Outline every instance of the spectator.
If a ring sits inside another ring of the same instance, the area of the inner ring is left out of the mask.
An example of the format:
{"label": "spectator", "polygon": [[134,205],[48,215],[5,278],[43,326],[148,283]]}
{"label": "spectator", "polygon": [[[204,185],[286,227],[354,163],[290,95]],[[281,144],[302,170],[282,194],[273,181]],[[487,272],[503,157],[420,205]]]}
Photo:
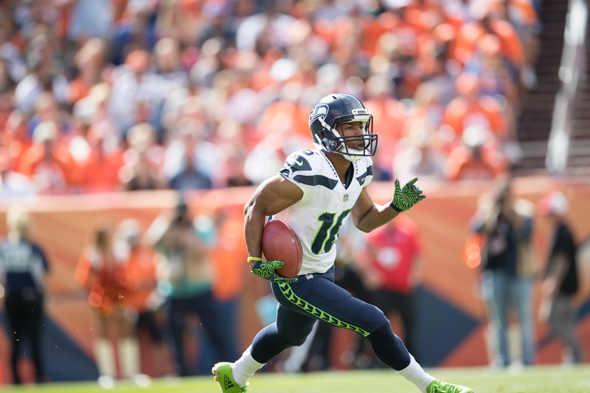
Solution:
{"label": "spectator", "polygon": [[[95,85],[91,88],[88,96],[77,101],[74,105],[72,111],[72,125],[70,134],[68,138],[69,151],[79,167],[81,172],[79,181],[84,182],[84,167],[93,154],[95,149],[103,150],[100,154],[111,158],[122,156],[120,135],[114,124],[108,117],[107,104],[110,91],[110,87],[105,83],[100,83]],[[119,157],[115,162],[122,159]],[[112,171],[106,171],[112,174]]]}
{"label": "spectator", "polygon": [[0,56],[0,128],[3,128],[9,116],[15,108],[14,103],[14,83],[10,77],[7,62]]}
{"label": "spectator", "polygon": [[76,67],[77,73],[76,77],[69,83],[67,91],[66,99],[69,104],[73,105],[79,100],[88,96],[92,87],[101,82],[105,59],[105,53],[107,48],[104,42],[97,38],[90,40],[79,50],[74,59],[74,63]]}
{"label": "spectator", "polygon": [[201,53],[192,66],[189,73],[191,81],[191,84],[197,84],[208,88],[212,87],[215,78],[221,70],[223,66],[222,57],[222,53],[224,42],[216,37],[205,42],[202,46]]}
{"label": "spectator", "polygon": [[94,238],[91,244],[85,247],[75,271],[75,278],[83,287],[89,291],[88,300],[90,306],[96,310],[97,323],[96,336],[94,343],[94,351],[99,373],[98,384],[105,389],[112,389],[116,372],[116,364],[114,348],[111,338],[110,329],[115,325],[118,335],[117,353],[124,378],[131,379],[140,386],[144,386],[150,382],[139,374],[139,348],[133,333],[132,325],[125,314],[122,301],[130,294],[130,288],[126,285],[124,265],[120,254],[115,253],[113,245],[113,232],[110,224],[101,224],[93,233]]}
{"label": "spectator", "polygon": [[[409,135],[413,130],[420,129],[425,129],[433,133],[440,128],[446,105],[443,100],[442,84],[434,81],[429,81],[421,83],[417,88],[412,101],[414,105],[406,110],[409,114],[406,123],[404,134]],[[410,101],[405,99],[405,102]]]}
{"label": "spectator", "polygon": [[493,356],[491,367],[505,367],[511,364],[508,339],[509,311],[515,306],[519,318],[522,346],[522,364],[529,366],[535,363],[535,332],[532,312],[533,302],[533,277],[536,272],[536,262],[531,239],[532,235],[534,206],[528,201],[515,198],[511,188],[511,179],[502,181],[495,192],[483,199],[479,210],[473,220],[473,231],[485,235],[486,241],[483,252],[483,270],[481,278],[482,297],[486,303],[490,328],[495,334],[495,348],[490,348]]}
{"label": "spectator", "polygon": [[220,166],[219,157],[214,153],[217,151],[214,145],[206,141],[204,136],[205,130],[203,125],[188,118],[184,118],[178,125],[178,139],[173,140],[166,149],[164,165],[162,171],[163,176],[167,178],[169,183],[170,188],[182,191],[188,190],[209,189],[213,188],[213,182],[212,175]]}
{"label": "spectator", "polygon": [[507,137],[506,120],[500,104],[496,98],[480,95],[480,81],[477,76],[471,74],[463,73],[456,79],[456,87],[459,95],[449,103],[444,113],[443,119],[443,123],[451,127],[454,131],[459,140],[464,130],[471,126],[482,128],[492,133],[501,141]]}
{"label": "spectator", "polygon": [[467,60],[464,71],[480,76],[481,82],[481,93],[490,96],[502,96],[512,102],[517,102],[518,98],[517,83],[507,61],[501,55],[501,43],[498,37],[492,34],[486,34],[479,39],[476,52],[474,52],[474,56]]}
{"label": "spectator", "polygon": [[196,168],[191,165],[186,165],[182,171],[176,175],[171,179],[169,184],[171,188],[179,191],[183,191],[205,189],[211,189],[212,187],[211,180],[200,168]]}
{"label": "spectator", "polygon": [[402,111],[402,107],[398,100],[394,99],[394,88],[393,83],[390,78],[382,75],[372,75],[367,81],[365,85],[365,90],[368,97],[365,105],[369,111],[373,114],[375,122],[373,126],[375,130],[379,130],[380,145],[385,149],[380,149],[376,156],[377,164],[382,167],[387,167],[391,164],[395,156],[395,151],[398,141],[402,138],[406,117]]}
{"label": "spectator", "polygon": [[36,189],[34,185],[28,177],[12,170],[12,163],[13,159],[8,150],[4,147],[0,147],[0,199],[11,198],[13,199],[31,196],[36,194]]}
{"label": "spectator", "polygon": [[[511,131],[516,130],[516,117],[520,110],[520,95],[518,78],[508,61],[501,55],[501,43],[497,36],[492,34],[486,34],[480,38],[477,44],[477,50],[469,60],[465,64],[464,71],[478,76],[480,80],[480,93],[485,96],[495,97],[502,106],[505,113],[505,117],[507,122],[507,129]],[[515,135],[508,135],[510,139]]]}
{"label": "spectator", "polygon": [[[215,246],[210,250],[215,272],[214,277],[213,292],[220,305],[225,311],[223,316],[225,323],[233,330],[233,334],[229,336],[233,342],[232,346],[237,349],[238,345],[237,334],[239,302],[244,286],[244,278],[249,269],[241,263],[247,254],[245,243],[241,238],[243,227],[239,213],[225,207],[215,208],[215,214],[213,218],[215,226]],[[197,223],[203,231],[210,223],[210,217],[204,216]]]}
{"label": "spectator", "polygon": [[403,323],[404,343],[407,349],[418,359],[415,338],[416,328],[417,306],[414,292],[420,282],[420,272],[422,264],[421,251],[421,246],[415,223],[409,218],[405,216],[399,216],[394,220],[366,235],[368,260],[364,270],[367,286],[373,290],[372,296],[376,305],[387,315],[393,311],[399,313]]}
{"label": "spectator", "polygon": [[522,72],[522,82],[526,87],[531,88],[536,84],[536,76],[534,70],[540,51],[540,43],[539,34],[542,28],[541,24],[538,18],[540,14],[540,10],[534,8],[541,3],[537,0],[510,0],[504,4],[506,18],[514,27],[522,43],[524,52],[525,62]]}
{"label": "spectator", "polygon": [[3,14],[0,18],[0,59],[6,62],[7,72],[12,82],[16,83],[22,79],[26,74],[26,67],[22,59],[22,54],[20,48],[11,41],[14,31],[12,27],[13,24],[8,14]]}
{"label": "spectator", "polygon": [[[141,226],[137,220],[130,218],[122,220],[118,225],[114,237],[114,247],[116,254],[120,255],[124,269],[125,285],[128,291],[127,295],[122,299],[122,304],[131,320],[134,330],[133,337],[127,339],[132,341],[132,346],[137,346],[140,331],[148,334],[149,338],[152,365],[155,375],[160,377],[166,375],[166,368],[165,355],[161,330],[156,320],[155,313],[163,303],[165,299],[161,296],[157,290],[156,265],[155,254],[151,248],[146,245]],[[138,378],[143,380],[144,384],[147,383],[147,378],[143,375]],[[139,350],[132,353],[139,355]]]}
{"label": "spectator", "polygon": [[34,111],[33,116],[31,116],[27,124],[28,131],[32,135],[37,125],[43,122],[53,122],[58,128],[60,138],[66,136],[67,131],[69,131],[68,117],[64,112],[60,110],[60,107],[53,93],[49,92],[43,92],[38,95],[35,101]]}
{"label": "spectator", "polygon": [[249,271],[241,262],[247,255],[246,246],[241,237],[243,230],[243,223],[241,219],[241,209],[236,210],[223,206],[215,207],[213,215],[200,214],[195,221],[197,231],[203,236],[213,238],[209,254],[214,272],[212,290],[219,310],[218,317],[223,319],[219,322],[226,327],[226,346],[236,353],[241,349],[239,342],[240,323],[241,297],[244,287],[244,280]]}
{"label": "spectator", "polygon": [[[238,50],[253,50],[257,49],[261,52],[265,52],[265,46],[274,45],[280,48],[284,48],[286,43],[284,42],[289,35],[288,30],[295,21],[295,18],[289,14],[293,1],[291,0],[283,0],[275,2],[267,2],[265,12],[257,13],[246,17],[239,26],[236,33],[236,46]],[[263,41],[271,40],[267,43]]]}
{"label": "spectator", "polygon": [[166,99],[173,90],[184,87],[188,84],[188,75],[181,67],[179,48],[178,42],[171,38],[163,38],[157,42],[154,48],[154,59],[156,75],[159,75],[161,87],[160,87],[162,98]]}
{"label": "spectator", "polygon": [[228,25],[226,14],[229,10],[230,4],[227,2],[204,2],[202,15],[205,25],[201,30],[198,38],[198,44],[201,45],[210,38],[220,38],[229,44],[233,46],[235,45],[235,32],[232,32]]}
{"label": "spectator", "polygon": [[160,84],[157,76],[150,71],[151,53],[144,50],[137,50],[128,54],[123,65],[118,67],[113,73],[112,87],[109,104],[110,114],[121,134],[125,135],[132,126],[144,122],[149,122],[155,129],[159,128],[157,123],[160,108],[163,103],[163,97],[159,90]]}
{"label": "spectator", "polygon": [[35,129],[33,135],[33,140],[34,144],[23,153],[18,171],[30,177],[34,182],[40,193],[50,194],[61,193],[65,193],[68,186],[72,186],[77,184],[76,171],[73,160],[66,146],[59,142],[59,131],[53,122],[42,122]]}
{"label": "spectator", "polygon": [[122,13],[121,18],[111,25],[111,59],[114,65],[119,65],[127,61],[125,57],[134,51],[141,50],[151,51],[157,41],[156,14],[159,5],[166,6],[160,2],[152,0],[140,1],[132,0],[134,1],[126,1],[123,5],[125,8]]}
{"label": "spectator", "polygon": [[204,231],[204,227],[197,226],[197,221],[193,220],[183,199],[181,198],[172,215],[164,213],[155,219],[148,230],[148,236],[155,249],[161,256],[163,263],[159,286],[169,299],[168,304],[168,317],[174,345],[177,373],[181,376],[192,375],[185,359],[185,343],[183,335],[186,328],[186,315],[193,312],[198,315],[209,343],[203,348],[212,347],[216,353],[210,355],[219,360],[231,355],[236,356],[236,350],[226,338],[231,336],[232,326],[223,323],[223,318],[219,315],[220,309],[212,291],[213,277],[213,268],[209,255],[212,242],[213,226],[209,225],[208,231]]}
{"label": "spectator", "polygon": [[254,184],[245,176],[244,167],[245,157],[243,157],[241,152],[237,151],[233,153],[230,153],[225,162],[226,182],[225,186],[228,187],[250,186]]}
{"label": "spectator", "polygon": [[105,38],[113,22],[112,1],[80,0],[62,0],[62,7],[66,6],[71,8],[71,17],[68,32],[68,38],[75,41],[80,41],[90,38]]}
{"label": "spectator", "polygon": [[493,138],[486,131],[475,126],[471,126],[466,129],[461,137],[462,145],[455,147],[450,153],[447,160],[445,168],[445,175],[448,180],[490,180],[495,178],[505,172],[504,163],[501,154],[493,143]]}
{"label": "spectator", "polygon": [[80,184],[83,191],[88,192],[109,192],[121,189],[121,185],[119,177],[119,173],[124,164],[123,156],[123,152],[119,147],[108,135],[108,130],[103,127],[94,127],[88,132],[87,139],[90,148],[90,152],[87,158],[81,165],[80,172]]}
{"label": "spectator", "polygon": [[[431,72],[426,79],[428,90],[433,89],[436,91],[438,100],[443,108],[447,106],[452,99],[455,98],[456,94],[455,80],[457,76],[458,71],[457,67],[451,67],[454,63],[448,59],[448,52],[441,52],[435,56]],[[449,29],[452,30],[449,25],[443,24],[440,29],[446,32],[440,32],[435,29],[432,34],[451,35],[454,34],[445,30]],[[437,115],[435,120],[439,123],[442,119]],[[421,89],[418,87],[415,95],[417,95]]]}
{"label": "spectator", "polygon": [[132,127],[127,135],[127,139],[130,146],[128,150],[124,153],[124,165],[119,172],[119,177],[121,182],[127,191],[142,190],[152,190],[161,188],[161,183],[158,173],[161,163],[162,149],[154,143],[155,132],[152,126],[146,123],[142,123]]}
{"label": "spectator", "polygon": [[516,69],[520,70],[524,64],[525,59],[522,43],[515,29],[512,24],[504,19],[505,17],[503,7],[495,8],[490,4],[482,7],[481,3],[473,2],[471,12],[475,19],[462,25],[457,33],[456,44],[454,48],[455,56],[462,64],[470,57],[471,53],[477,46],[477,41],[487,34],[492,34],[497,36],[501,43],[501,50],[503,57],[509,60]]}
{"label": "spectator", "polygon": [[55,69],[56,65],[54,59],[55,54],[48,37],[42,34],[33,38],[30,43],[31,49],[27,59],[31,72],[18,83],[15,92],[15,101],[17,109],[27,115],[31,114],[38,96],[43,92],[52,92],[59,102],[64,102],[67,88],[67,79],[62,75],[57,73]]}
{"label": "spectator", "polygon": [[6,293],[4,304],[7,316],[12,348],[11,355],[11,363],[13,383],[17,385],[22,383],[18,370],[18,361],[22,354],[21,345],[25,336],[29,337],[34,367],[35,379],[37,383],[44,382],[44,367],[41,350],[43,307],[46,284],[46,276],[49,269],[48,261],[42,248],[29,239],[30,219],[27,209],[20,205],[13,205],[7,210],[6,221],[9,235],[0,243],[0,281],[4,281],[4,285]]}
{"label": "spectator", "polygon": [[444,167],[446,158],[442,152],[435,148],[434,143],[434,137],[427,128],[416,128],[411,130],[408,136],[399,141],[397,153],[393,161],[393,172],[395,178],[406,179],[410,179],[417,176],[421,179],[426,178],[439,179],[443,178]]}
{"label": "spectator", "polygon": [[7,147],[13,160],[11,169],[17,170],[19,168],[24,152],[31,146],[32,142],[31,138],[27,131],[27,126],[26,117],[21,112],[14,110],[9,116],[6,122],[1,138],[2,146]]}
{"label": "spectator", "polygon": [[287,156],[298,148],[302,148],[303,141],[297,137],[290,138],[293,143],[288,144],[280,133],[273,133],[268,135],[253,148],[245,159],[244,166],[244,173],[247,180],[256,185],[260,184],[270,176],[281,168],[281,164]]}
{"label": "spectator", "polygon": [[549,258],[542,287],[542,299],[540,309],[540,318],[542,322],[549,323],[551,330],[565,345],[563,363],[583,363],[583,355],[576,330],[576,312],[573,300],[579,288],[579,282],[577,262],[577,246],[566,218],[569,205],[565,195],[558,191],[554,191],[543,198],[540,204],[540,214],[547,218],[553,232],[553,236]]}

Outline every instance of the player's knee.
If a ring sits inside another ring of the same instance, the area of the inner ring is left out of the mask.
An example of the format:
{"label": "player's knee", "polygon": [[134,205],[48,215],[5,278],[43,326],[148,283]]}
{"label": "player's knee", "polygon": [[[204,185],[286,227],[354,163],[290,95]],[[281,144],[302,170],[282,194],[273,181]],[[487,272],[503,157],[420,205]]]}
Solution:
{"label": "player's knee", "polygon": [[299,346],[303,344],[307,338],[307,334],[290,334],[286,335],[283,335],[283,337],[287,342],[289,345],[294,346]]}
{"label": "player's knee", "polygon": [[389,321],[383,311],[377,307],[373,305],[367,304],[361,311],[360,315],[364,322],[365,326],[371,326],[375,329],[379,328],[385,324],[389,324]]}
{"label": "player's knee", "polygon": [[295,330],[291,329],[279,329],[279,333],[287,343],[291,346],[299,346],[303,344],[309,335],[310,331],[299,329]]}
{"label": "player's knee", "polygon": [[376,319],[382,321],[387,321],[387,318],[385,314],[382,310],[375,306],[372,306],[374,314]]}

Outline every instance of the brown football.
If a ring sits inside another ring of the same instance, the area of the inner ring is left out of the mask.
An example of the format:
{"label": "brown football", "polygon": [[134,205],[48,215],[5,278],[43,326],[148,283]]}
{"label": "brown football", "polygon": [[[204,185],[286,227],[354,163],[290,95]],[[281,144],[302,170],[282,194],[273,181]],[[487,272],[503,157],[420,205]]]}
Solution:
{"label": "brown football", "polygon": [[280,276],[288,278],[295,278],[299,273],[302,263],[302,247],[298,238],[294,231],[286,224],[279,220],[273,219],[265,225],[262,236],[262,251],[267,261],[272,261],[276,260],[284,262],[284,266],[276,271]]}

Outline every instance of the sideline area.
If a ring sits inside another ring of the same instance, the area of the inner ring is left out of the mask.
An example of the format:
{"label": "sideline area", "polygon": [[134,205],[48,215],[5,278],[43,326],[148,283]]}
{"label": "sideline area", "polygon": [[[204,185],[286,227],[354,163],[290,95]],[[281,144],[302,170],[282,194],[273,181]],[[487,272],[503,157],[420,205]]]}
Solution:
{"label": "sideline area", "polygon": [[[590,366],[564,368],[560,366],[552,367],[539,367],[521,370],[501,370],[493,371],[487,368],[459,369],[428,369],[431,374],[442,379],[446,378],[470,386],[478,393],[519,393],[524,392],[547,393],[587,393],[590,389]],[[346,393],[369,392],[373,393],[412,392],[416,390],[405,379],[395,373],[383,371],[354,371],[350,372],[327,372],[304,374],[258,374],[251,379],[250,391],[257,393],[274,393],[278,391],[282,393],[328,393],[333,392]],[[208,376],[195,378],[155,380],[149,388],[139,388],[128,382],[122,382],[115,385],[111,392],[142,393],[219,393],[218,385]],[[0,389],[0,391],[7,393],[17,392],[38,393],[96,393],[105,391],[93,383],[82,383],[80,384],[52,384],[34,387]]]}
{"label": "sideline area", "polygon": [[[174,208],[178,196],[172,191],[141,192],[93,194],[74,196],[49,196],[20,201],[30,208],[33,219],[32,237],[45,246],[52,265],[46,314],[52,322],[52,335],[44,340],[51,350],[51,364],[60,365],[50,377],[55,381],[65,381],[82,378],[68,375],[68,371],[84,366],[94,374],[92,348],[92,316],[84,292],[73,279],[73,273],[82,249],[86,243],[95,223],[104,218],[117,222],[128,217],[135,218],[146,228],[162,210]],[[488,182],[426,182],[420,183],[428,197],[419,208],[406,213],[415,221],[423,239],[425,264],[423,272],[422,288],[428,296],[424,307],[445,307],[461,317],[448,321],[440,320],[437,333],[458,332],[454,340],[433,340],[426,335],[418,338],[435,357],[424,355],[426,367],[459,367],[486,366],[487,360],[483,333],[485,326],[481,300],[474,296],[473,288],[478,276],[478,270],[468,268],[462,258],[463,247],[469,232],[469,220],[477,209],[477,200],[493,186]],[[536,204],[547,191],[558,189],[564,192],[570,200],[571,208],[569,216],[575,234],[580,241],[590,236],[590,181],[540,177],[536,178],[516,178],[514,185],[515,194]],[[251,186],[192,193],[186,201],[194,214],[214,214],[221,205],[237,222],[242,222],[241,209],[254,190]],[[241,315],[240,344],[246,346],[261,326],[259,319],[254,317],[259,284],[245,272],[243,279],[244,290],[240,298]],[[581,311],[578,326],[582,343],[586,349],[590,340],[590,261],[584,259],[581,263],[582,290],[575,302]],[[537,328],[538,364],[558,364],[561,359],[559,343],[548,334],[547,327],[539,324]],[[540,269],[544,266],[547,228],[541,219],[535,221],[534,244],[536,245]],[[374,183],[371,192],[377,202],[385,203],[392,196],[393,183]],[[0,358],[8,359],[5,331],[0,329]],[[0,205],[0,230],[4,223],[6,205]],[[236,261],[236,266],[246,266],[242,261]],[[349,337],[343,336],[341,340],[345,344]],[[4,367],[2,375],[10,375]],[[441,342],[445,342],[445,347],[438,348]]]}

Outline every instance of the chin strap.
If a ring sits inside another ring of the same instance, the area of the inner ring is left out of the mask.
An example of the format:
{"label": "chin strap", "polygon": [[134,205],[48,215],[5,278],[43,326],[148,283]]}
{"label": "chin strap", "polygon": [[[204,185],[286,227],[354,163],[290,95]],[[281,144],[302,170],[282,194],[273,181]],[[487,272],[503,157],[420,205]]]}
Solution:
{"label": "chin strap", "polygon": [[364,156],[359,155],[355,155],[351,156],[352,155],[343,154],[344,158],[349,161],[352,162],[357,162],[361,160]]}

